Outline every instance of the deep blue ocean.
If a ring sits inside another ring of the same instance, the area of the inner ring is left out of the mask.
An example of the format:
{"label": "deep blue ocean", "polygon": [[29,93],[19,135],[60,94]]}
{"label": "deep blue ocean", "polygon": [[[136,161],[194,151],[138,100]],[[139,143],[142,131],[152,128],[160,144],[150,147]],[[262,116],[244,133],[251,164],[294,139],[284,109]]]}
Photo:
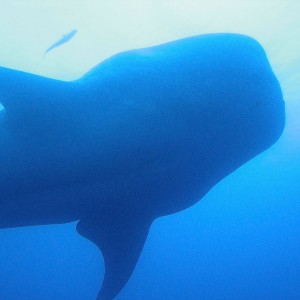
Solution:
{"label": "deep blue ocean", "polygon": [[[300,1],[284,0],[227,1],[209,0],[194,1],[166,0],[156,1],[136,0],[113,1],[81,0],[42,1],[32,0],[0,0],[0,66],[62,80],[72,80],[81,76],[98,63],[116,53],[126,50],[150,46],[198,34],[221,32],[231,32],[249,35],[258,40],[264,48],[281,86],[286,107],[286,126],[279,140],[269,149],[256,157],[222,180],[199,202],[186,210],[156,220],[152,225],[142,253],[132,276],[115,300],[300,300],[300,79]],[[77,234],[75,222],[66,224],[0,229],[0,300],[94,300],[98,292],[104,275],[104,261],[96,245]],[[73,29],[78,31],[72,39],[43,56],[47,48]]]}

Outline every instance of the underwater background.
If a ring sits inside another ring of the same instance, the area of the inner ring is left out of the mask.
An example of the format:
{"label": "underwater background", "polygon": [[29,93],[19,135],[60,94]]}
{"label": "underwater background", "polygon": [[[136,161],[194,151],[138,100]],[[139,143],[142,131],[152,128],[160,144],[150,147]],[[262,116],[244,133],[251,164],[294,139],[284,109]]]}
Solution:
{"label": "underwater background", "polygon": [[[286,105],[286,129],[276,144],[220,182],[197,204],[185,211],[156,220],[152,226],[142,254],[135,270],[128,283],[116,299],[121,300],[199,299],[206,300],[265,299],[300,300],[300,91],[300,0],[212,1],[180,0],[109,0],[60,0],[0,0],[0,66],[63,80],[77,79],[95,65],[113,54],[130,49],[150,46],[193,35],[217,32],[232,32],[250,35],[259,41],[266,51],[273,69],[281,85]],[[75,230],[76,222],[71,224],[4,229],[0,231],[0,300],[84,300],[95,299],[104,273],[103,259],[95,245],[80,236]],[[46,49],[63,35],[75,29],[79,30],[72,40],[44,56]]]}

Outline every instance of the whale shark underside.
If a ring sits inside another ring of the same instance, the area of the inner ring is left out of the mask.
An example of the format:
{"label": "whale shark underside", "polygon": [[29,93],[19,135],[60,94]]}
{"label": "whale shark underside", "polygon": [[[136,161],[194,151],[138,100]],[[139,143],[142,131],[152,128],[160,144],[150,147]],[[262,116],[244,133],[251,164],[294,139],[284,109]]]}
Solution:
{"label": "whale shark underside", "polygon": [[99,64],[80,79],[68,82],[43,77],[5,68],[0,68],[0,101],[5,109],[0,112],[0,228],[59,223],[78,221],[77,231],[97,245],[102,252],[105,263],[105,276],[97,299],[112,300],[122,289],[131,275],[141,252],[151,224],[156,218],[181,211],[195,204],[216,184],[223,178],[276,142],[285,126],[284,103],[279,84],[272,71],[265,53],[260,44],[250,37],[236,34],[209,34],[187,38],[153,47],[128,51],[114,56]]}

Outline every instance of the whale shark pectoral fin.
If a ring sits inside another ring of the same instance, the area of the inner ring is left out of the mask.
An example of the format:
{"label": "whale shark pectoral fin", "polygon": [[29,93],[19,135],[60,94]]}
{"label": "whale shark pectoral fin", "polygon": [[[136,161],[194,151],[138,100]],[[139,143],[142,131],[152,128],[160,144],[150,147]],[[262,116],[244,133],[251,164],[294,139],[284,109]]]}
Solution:
{"label": "whale shark pectoral fin", "polygon": [[77,231],[84,237],[95,243],[102,252],[104,258],[105,268],[105,273],[103,283],[97,299],[100,300],[111,300],[120,292],[129,279],[135,267],[143,247],[151,225],[152,221],[142,220],[137,217],[132,215],[128,216],[115,216],[110,214],[97,218],[93,217],[88,219],[81,219],[77,225]]}

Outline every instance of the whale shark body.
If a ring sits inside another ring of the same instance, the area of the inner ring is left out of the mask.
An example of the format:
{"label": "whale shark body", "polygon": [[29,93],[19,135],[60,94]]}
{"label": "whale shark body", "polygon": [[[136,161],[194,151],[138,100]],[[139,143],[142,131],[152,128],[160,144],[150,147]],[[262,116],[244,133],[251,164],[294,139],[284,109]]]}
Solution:
{"label": "whale shark body", "polygon": [[276,142],[285,126],[284,103],[279,84],[271,69],[264,51],[258,42],[249,37],[235,34],[210,34],[187,38],[148,48],[128,51],[114,56],[99,64],[80,79],[68,82],[43,77],[5,68],[0,68],[0,101],[5,109],[0,114],[0,229],[22,226],[64,223],[78,221],[77,230],[81,235],[96,244],[102,252],[105,263],[105,274],[103,283],[97,299],[108,300],[113,299],[125,285],[133,271],[143,247],[151,224],[156,218],[181,211],[195,204],[216,184],[223,178]]}

